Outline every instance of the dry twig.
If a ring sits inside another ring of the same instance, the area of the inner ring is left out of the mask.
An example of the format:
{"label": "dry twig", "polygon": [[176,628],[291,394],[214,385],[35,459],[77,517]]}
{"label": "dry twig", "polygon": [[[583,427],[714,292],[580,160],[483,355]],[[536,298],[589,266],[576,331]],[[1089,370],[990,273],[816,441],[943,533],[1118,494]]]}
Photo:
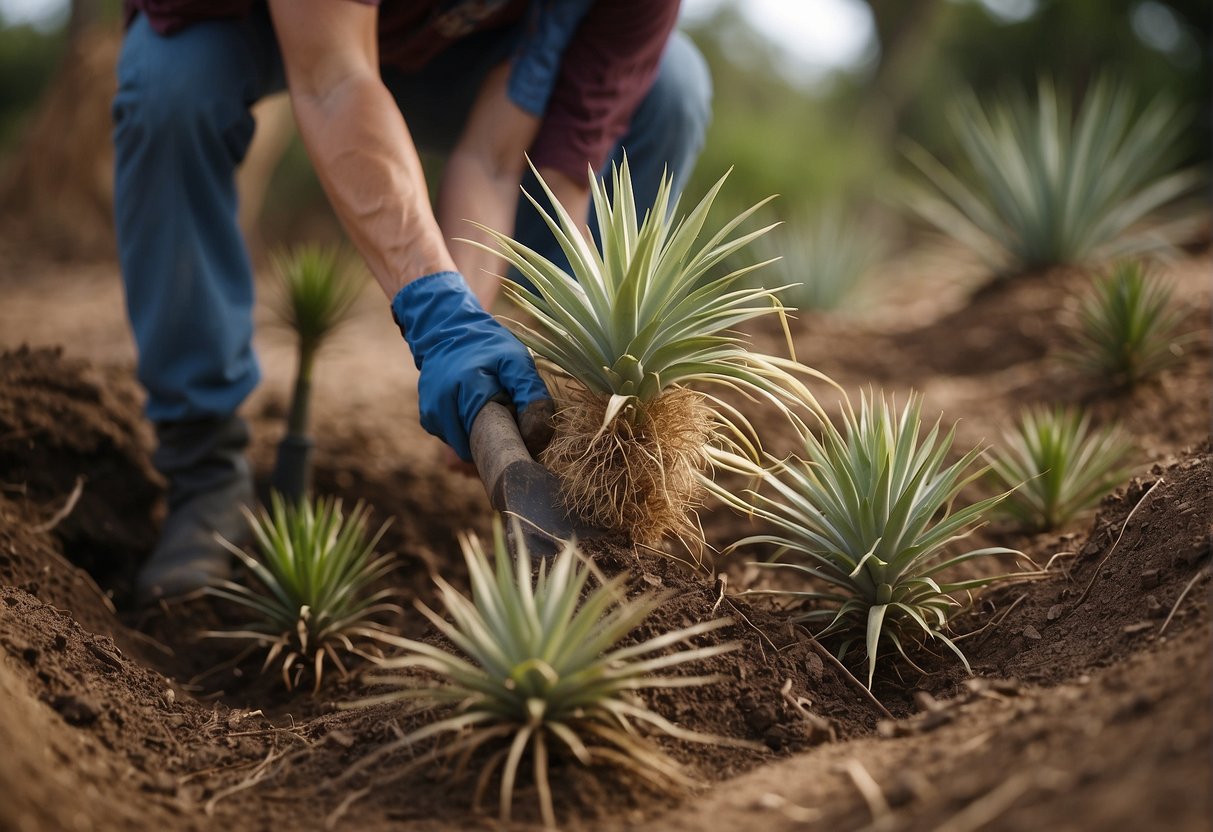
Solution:
{"label": "dry twig", "polygon": [[1127,516],[1115,541],[1107,552],[1096,565],[1091,578],[1080,596],[1067,612],[1072,612],[1085,601],[1103,566],[1117,548],[1129,523],[1137,512],[1148,500],[1158,487],[1166,481],[1160,477],[1140,499]]}
{"label": "dry twig", "polygon": [[1175,602],[1170,612],[1158,631],[1159,636],[1163,634],[1185,598],[1199,580],[1208,573],[1208,567],[1204,567],[1195,574],[1182,591]]}
{"label": "dry twig", "polygon": [[31,528],[34,533],[44,533],[52,530],[71,514],[80,498],[83,490],[85,479],[82,475],[77,477],[72,490],[61,508],[54,513],[48,520]]}

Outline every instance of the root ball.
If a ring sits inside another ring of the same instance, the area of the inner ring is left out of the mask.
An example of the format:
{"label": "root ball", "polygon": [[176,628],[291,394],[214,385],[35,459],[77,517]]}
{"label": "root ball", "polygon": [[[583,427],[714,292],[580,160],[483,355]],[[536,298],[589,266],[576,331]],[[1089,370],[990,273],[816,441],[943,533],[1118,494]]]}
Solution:
{"label": "root ball", "polygon": [[609,398],[580,388],[563,391],[555,422],[555,435],[542,460],[561,480],[567,507],[590,524],[627,535],[640,543],[654,544],[670,532],[686,540],[700,537],[698,525],[692,518],[692,510],[701,503],[702,493],[696,475],[709,464],[706,448],[714,433],[714,416],[701,393],[675,386],[648,404],[632,403],[604,429],[603,422]]}

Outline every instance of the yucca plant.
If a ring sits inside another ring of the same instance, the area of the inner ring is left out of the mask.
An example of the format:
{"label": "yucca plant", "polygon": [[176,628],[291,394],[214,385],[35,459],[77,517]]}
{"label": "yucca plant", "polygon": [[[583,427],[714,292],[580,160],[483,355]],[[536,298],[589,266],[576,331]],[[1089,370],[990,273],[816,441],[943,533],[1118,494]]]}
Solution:
{"label": "yucca plant", "polygon": [[1091,431],[1089,415],[1074,408],[1038,408],[1025,409],[1015,429],[1005,432],[1002,448],[990,454],[990,475],[996,487],[1016,489],[1000,507],[1029,531],[1044,531],[1058,528],[1085,509],[1095,504],[1128,476],[1126,462],[1133,445],[1117,425],[1109,425],[1097,432]]}
{"label": "yucca plant", "polygon": [[802,213],[793,217],[779,230],[757,241],[756,246],[762,257],[776,260],[769,271],[775,274],[777,282],[789,286],[781,295],[781,299],[799,310],[833,311],[848,306],[884,256],[884,239],[858,216],[837,206],[829,206],[816,213]]}
{"label": "yucca plant", "polygon": [[751,352],[730,328],[761,315],[783,312],[774,291],[742,284],[743,277],[766,263],[757,263],[715,275],[714,267],[768,231],[771,225],[742,235],[733,233],[762,203],[728,220],[705,241],[699,240],[723,177],[688,215],[677,219],[677,204],[671,205],[671,179],[664,176],[653,204],[645,213],[635,202],[627,159],[613,171],[609,198],[606,182],[589,176],[601,240],[600,253],[537,175],[557,214],[552,217],[532,198],[569,260],[571,273],[517,242],[486,227],[504,257],[535,287],[537,295],[507,281],[506,293],[535,319],[533,325],[516,323],[516,334],[558,375],[555,436],[542,459],[560,478],[569,507],[591,524],[654,541],[669,532],[695,537],[696,529],[688,514],[702,492],[697,475],[709,462],[707,447],[712,442],[739,443],[752,450],[757,439],[739,412],[693,386],[717,383],[786,408],[789,401],[812,401],[812,396],[788,371],[792,362]]}
{"label": "yucca plant", "polygon": [[225,580],[208,587],[209,594],[234,602],[254,615],[247,623],[237,628],[207,632],[207,636],[248,640],[267,648],[263,671],[279,660],[284,684],[293,689],[309,666],[318,690],[327,659],[345,676],[342,652],[365,655],[357,643],[384,638],[389,630],[374,619],[381,614],[401,611],[397,605],[385,601],[394,594],[390,589],[374,590],[374,585],[395,567],[395,557],[374,551],[391,521],[385,522],[374,535],[367,537],[370,509],[361,502],[346,516],[340,499],[324,498],[288,502],[274,492],[269,512],[263,508],[257,513],[245,510],[259,553],[257,557],[219,538],[222,543],[247,567],[255,582],[251,587]]}
{"label": "yucca plant", "polygon": [[856,643],[866,651],[868,687],[873,681],[879,656],[891,649],[908,661],[913,644],[936,639],[953,651],[968,668],[967,659],[947,633],[949,618],[963,605],[952,595],[989,585],[1004,575],[946,581],[941,573],[975,559],[1018,552],[998,546],[953,553],[952,546],[970,534],[1006,495],[999,495],[956,508],[955,502],[962,490],[986,471],[976,464],[982,449],[972,449],[950,465],[944,463],[953,442],[955,427],[941,438],[939,421],[921,438],[921,397],[914,394],[898,416],[884,398],[863,398],[857,411],[847,402],[841,431],[823,418],[820,438],[801,423],[804,456],[780,460],[770,457],[764,469],[735,456],[726,463],[760,480],[756,488],[734,494],[717,485],[714,490],[724,501],[762,521],[770,529],[733,543],[728,552],[749,546],[773,546],[776,559],[757,566],[798,573],[817,585],[803,591],[763,590],[754,592],[805,602],[793,611],[791,619],[818,625],[817,636],[836,640],[839,659],[845,659]]}
{"label": "yucca plant", "polygon": [[289,253],[282,253],[273,258],[280,283],[277,297],[272,308],[279,319],[294,331],[298,339],[297,369],[289,413],[286,434],[280,443],[271,485],[289,500],[300,500],[310,488],[312,441],[308,434],[312,378],[316,355],[321,347],[349,317],[362,286],[346,256],[336,249],[314,246],[302,246]]}
{"label": "yucca plant", "polygon": [[1183,313],[1171,303],[1171,289],[1137,261],[1125,261],[1115,265],[1109,274],[1097,280],[1093,291],[1082,303],[1071,331],[1075,346],[1065,357],[1084,372],[1111,386],[1130,388],[1174,364],[1181,354],[1180,345],[1186,339],[1178,333]]}
{"label": "yucca plant", "polygon": [[[690,778],[646,735],[651,732],[687,741],[752,747],[751,743],[698,733],[679,727],[645,705],[635,694],[644,689],[688,687],[712,683],[719,677],[708,675],[660,675],[664,672],[738,648],[737,642],[687,646],[694,638],[731,624],[727,618],[705,621],[622,647],[621,643],[664,599],[653,595],[626,598],[623,577],[591,582],[592,567],[570,542],[551,561],[541,560],[536,574],[525,545],[520,542],[516,558],[511,558],[499,518],[494,525],[495,565],[491,565],[475,537],[460,538],[471,585],[470,600],[441,578],[436,579],[450,622],[418,602],[419,609],[450,643],[450,647],[393,637],[405,655],[381,662],[390,673],[367,680],[392,689],[358,704],[417,700],[433,708],[451,704],[454,709],[359,761],[348,774],[369,768],[399,749],[418,746],[444,734],[450,737],[379,781],[398,778],[442,760],[460,760],[457,776],[479,748],[490,753],[477,778],[476,805],[499,770],[499,816],[509,820],[519,772],[528,753],[542,819],[548,827],[556,824],[548,762],[556,755],[586,765],[604,764],[620,767],[659,787],[691,784]],[[424,670],[432,682],[415,673]]]}
{"label": "yucca plant", "polygon": [[1141,108],[1139,96],[1127,85],[1105,79],[1095,82],[1076,111],[1070,94],[1042,78],[1034,105],[1018,90],[987,104],[970,92],[960,97],[947,116],[960,148],[960,167],[953,172],[919,146],[909,146],[907,155],[929,183],[911,188],[908,205],[929,223],[969,247],[1004,274],[1063,264],[1085,264],[1126,254],[1165,247],[1193,230],[1193,210],[1164,221],[1159,212],[1194,194],[1204,183],[1204,174],[1194,169],[1177,170],[1188,118],[1172,101],[1160,95]]}

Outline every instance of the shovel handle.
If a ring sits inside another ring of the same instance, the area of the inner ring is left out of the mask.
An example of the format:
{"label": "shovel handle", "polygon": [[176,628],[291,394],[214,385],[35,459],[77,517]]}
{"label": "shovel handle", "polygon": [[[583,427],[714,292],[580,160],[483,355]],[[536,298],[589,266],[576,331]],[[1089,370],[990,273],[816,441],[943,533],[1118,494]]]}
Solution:
{"label": "shovel handle", "polygon": [[496,486],[507,467],[518,461],[533,462],[521,435],[518,425],[509,409],[497,401],[489,401],[482,408],[473,423],[470,434],[470,445],[473,460],[494,509],[502,512],[506,507],[500,504],[500,491]]}

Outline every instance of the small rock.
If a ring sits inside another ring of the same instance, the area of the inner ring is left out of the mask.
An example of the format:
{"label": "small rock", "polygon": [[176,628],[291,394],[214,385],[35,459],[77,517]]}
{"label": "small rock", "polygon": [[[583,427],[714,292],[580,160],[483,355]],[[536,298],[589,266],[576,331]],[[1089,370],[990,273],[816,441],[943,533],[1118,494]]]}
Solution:
{"label": "small rock", "polygon": [[77,726],[86,726],[96,721],[101,711],[100,707],[96,701],[84,694],[65,694],[57,697],[51,702],[52,706],[69,724]]}
{"label": "small rock", "polygon": [[1140,574],[1141,585],[1143,589],[1150,589],[1158,586],[1160,582],[1160,575],[1158,569],[1148,569],[1142,571]]}
{"label": "small rock", "polygon": [[1022,631],[1022,635],[1026,638],[1034,640],[1040,640],[1042,637],[1039,631],[1032,625],[1026,625]]}
{"label": "small rock", "polygon": [[746,716],[746,720],[751,729],[757,733],[763,733],[778,721],[778,715],[775,708],[770,705],[763,705],[753,710]]}
{"label": "small rock", "polygon": [[880,720],[877,724],[877,733],[880,738],[889,739],[896,737],[900,732],[900,727],[897,721],[887,720]]}
{"label": "small rock", "polygon": [[919,724],[920,729],[925,732],[932,731],[939,727],[952,721],[954,717],[953,713],[947,710],[940,709],[928,712]]}
{"label": "small rock", "polygon": [[1065,607],[1061,604],[1056,604],[1051,606],[1047,613],[1047,619],[1051,621],[1055,620],[1061,617]]}
{"label": "small rock", "polygon": [[1121,630],[1126,634],[1134,634],[1146,631],[1154,628],[1154,624],[1148,621],[1144,621],[1124,626]]}

